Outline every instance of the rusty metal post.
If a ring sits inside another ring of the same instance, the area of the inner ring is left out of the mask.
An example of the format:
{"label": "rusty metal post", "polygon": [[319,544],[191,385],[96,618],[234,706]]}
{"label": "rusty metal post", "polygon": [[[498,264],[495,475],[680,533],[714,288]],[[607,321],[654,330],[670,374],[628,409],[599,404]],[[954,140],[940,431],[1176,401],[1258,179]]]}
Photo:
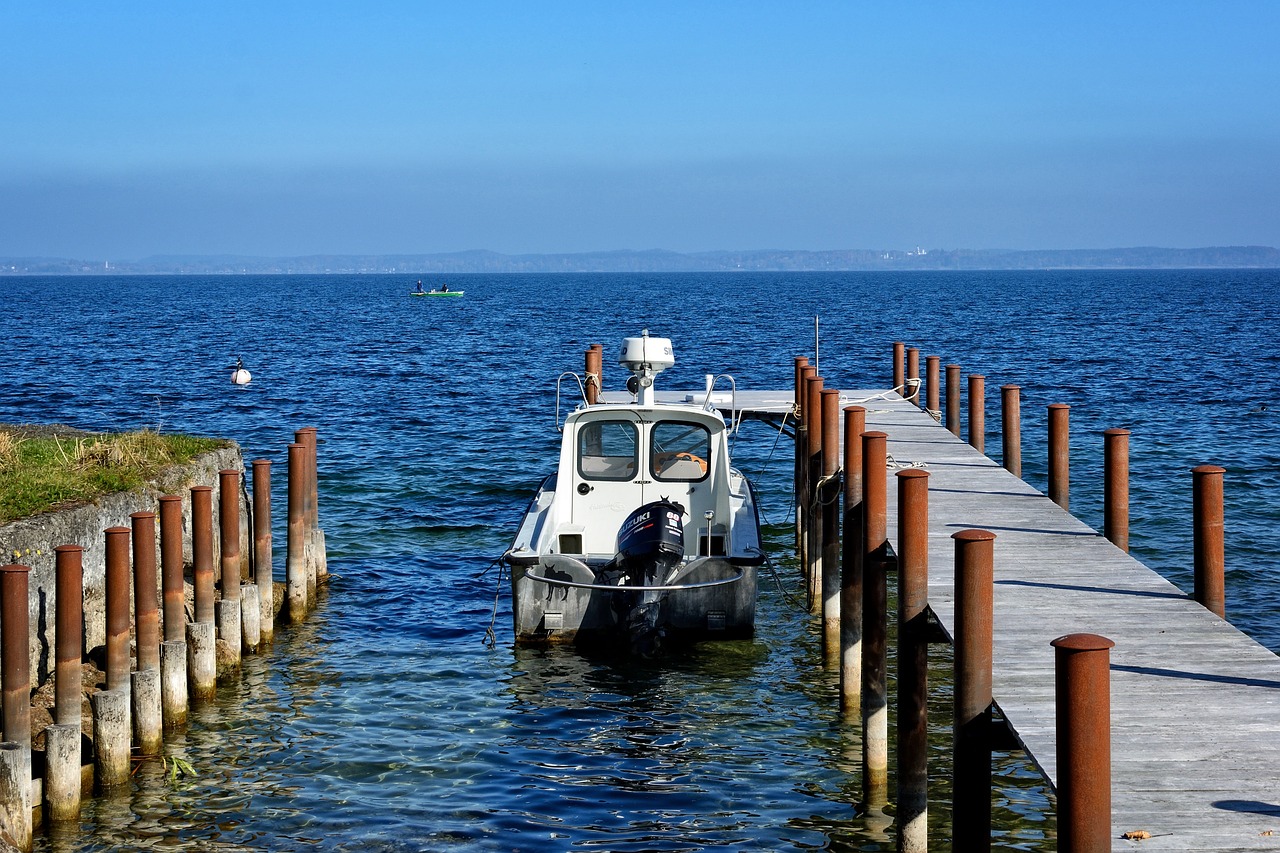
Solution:
{"label": "rusty metal post", "polygon": [[309,604],[307,571],[304,552],[306,537],[305,506],[305,481],[306,447],[298,442],[288,445],[287,554],[286,558],[287,612],[288,622],[298,625],[306,616]]}
{"label": "rusty metal post", "polygon": [[821,526],[822,570],[821,578],[824,662],[829,669],[839,665],[841,652],[840,633],[841,576],[840,571],[840,440],[840,392],[836,389],[824,389],[821,393],[821,411],[823,423],[822,474],[826,484],[820,496],[822,522]]}
{"label": "rusty metal post", "polygon": [[593,344],[585,351],[584,362],[585,381],[584,385],[587,403],[592,406],[599,402],[599,378],[602,361],[602,345]]}
{"label": "rusty metal post", "polygon": [[961,435],[960,386],[961,367],[956,364],[947,364],[946,369],[946,428],[957,437]]}
{"label": "rusty metal post", "polygon": [[603,378],[603,370],[604,358],[603,360],[604,345],[596,343],[591,345],[591,348],[595,350],[597,354],[595,358],[596,373],[597,379],[597,385],[600,392],[603,392],[604,385]]}
{"label": "rusty metal post", "polygon": [[1002,397],[1002,466],[1015,476],[1021,477],[1021,438],[1020,415],[1020,386],[1013,384],[1007,384],[1001,387]]}
{"label": "rusty metal post", "polygon": [[1111,850],[1111,756],[1109,650],[1115,645],[1110,639],[1094,634],[1078,633],[1056,638],[1051,644],[1055,650],[1056,735],[1057,744],[1058,850],[1064,853],[1088,853]]}
{"label": "rusty metal post", "polygon": [[127,527],[112,527],[105,530],[106,543],[105,584],[107,690],[128,693],[130,688],[129,658],[130,621],[129,616],[130,594],[130,542],[131,530]]}
{"label": "rusty metal post", "polygon": [[11,564],[0,567],[0,643],[3,647],[0,653],[0,688],[3,694],[3,718],[4,740],[22,745],[29,752],[31,744],[31,723],[30,716],[31,698],[30,667],[29,566]]}
{"label": "rusty metal post", "polygon": [[215,592],[213,558],[212,486],[195,486],[191,488],[192,522],[193,584],[195,622],[213,624],[215,620]]}
{"label": "rusty metal post", "polygon": [[985,376],[978,374],[970,374],[968,383],[969,389],[969,408],[968,443],[980,452],[985,453]]}
{"label": "rusty metal post", "polygon": [[795,443],[795,453],[793,477],[793,490],[795,509],[795,522],[796,552],[803,570],[804,564],[804,551],[803,547],[805,516],[801,497],[804,492],[804,461],[807,457],[807,432],[804,427],[803,414],[805,399],[805,369],[809,366],[807,357],[794,357],[795,393],[793,408]]}
{"label": "rusty metal post", "polygon": [[155,514],[151,512],[139,512],[131,515],[134,576],[134,596],[137,670],[159,670],[160,620],[157,597],[158,580],[157,576]]}
{"label": "rusty metal post", "polygon": [[260,602],[260,631],[262,641],[268,643],[273,640],[274,622],[273,540],[272,536],[271,495],[271,460],[257,458],[252,464],[253,508],[253,539],[255,575],[254,579]]}
{"label": "rusty metal post", "polygon": [[904,397],[908,395],[905,387],[904,358],[905,346],[904,342],[894,342],[892,345],[893,357],[892,379],[893,383],[892,388]]}
{"label": "rusty metal post", "polygon": [[903,395],[918,406],[920,399],[920,379],[919,348],[910,346],[906,351],[907,358],[906,375],[906,388]]}
{"label": "rusty metal post", "polygon": [[898,609],[899,628],[898,679],[898,851],[920,853],[927,850],[928,726],[927,702],[928,594],[928,494],[929,474],[923,470],[909,469],[898,472],[898,560],[899,582]]}
{"label": "rusty metal post", "polygon": [[1065,510],[1069,509],[1069,406],[1065,404],[1049,404],[1048,409],[1048,497]]}
{"label": "rusty metal post", "polygon": [[841,599],[840,606],[841,628],[841,711],[847,718],[860,718],[861,709],[862,623],[863,591],[862,546],[863,509],[862,504],[862,434],[865,430],[865,407],[849,406],[844,409],[844,477],[841,566]]}
{"label": "rusty metal post", "polygon": [[83,577],[83,546],[63,545],[55,547],[55,644],[56,650],[54,723],[62,725],[81,725],[82,699],[82,685]]}
{"label": "rusty metal post", "polygon": [[219,585],[223,602],[240,600],[241,576],[239,502],[240,473],[236,470],[228,469],[219,471],[219,521],[220,543],[220,570]]}
{"label": "rusty metal post", "polygon": [[1104,536],[1123,551],[1129,552],[1129,430],[1115,428],[1104,431]]}
{"label": "rusty metal post", "polygon": [[1221,618],[1225,618],[1225,596],[1224,581],[1225,563],[1224,540],[1224,494],[1223,481],[1225,469],[1219,466],[1204,465],[1193,468],[1193,509],[1194,521],[1193,542],[1194,564],[1194,599]]}
{"label": "rusty metal post", "polygon": [[164,495],[159,498],[160,553],[163,594],[164,641],[185,641],[185,602],[183,566],[182,499],[179,495]]}
{"label": "rusty metal post", "polygon": [[888,803],[888,725],[886,660],[887,654],[887,473],[887,435],[881,431],[863,432],[863,657],[862,664],[863,776],[864,810],[880,811]]}
{"label": "rusty metal post", "polygon": [[806,510],[808,518],[806,575],[808,580],[808,598],[810,614],[820,615],[822,611],[823,541],[823,516],[819,503],[819,484],[822,477],[823,439],[822,394],[824,383],[823,378],[815,375],[806,380],[806,412],[811,413],[807,419],[809,457],[806,461],[808,489],[806,493]]}
{"label": "rusty metal post", "polygon": [[941,390],[940,383],[941,373],[939,356],[926,356],[926,384],[927,392],[925,409],[936,419],[941,419]]}
{"label": "rusty metal post", "polygon": [[991,821],[991,728],[993,632],[993,586],[994,534],[984,530],[963,530],[952,535],[955,545],[955,586],[954,787],[953,823],[954,843],[957,850],[974,851],[989,849]]}

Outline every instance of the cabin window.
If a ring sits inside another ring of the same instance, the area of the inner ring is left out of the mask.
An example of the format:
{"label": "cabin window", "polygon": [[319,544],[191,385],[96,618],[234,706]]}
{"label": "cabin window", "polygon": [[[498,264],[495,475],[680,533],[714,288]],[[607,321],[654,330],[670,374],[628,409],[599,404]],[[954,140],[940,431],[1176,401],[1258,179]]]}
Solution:
{"label": "cabin window", "polygon": [[617,421],[601,420],[588,423],[580,427],[578,441],[578,464],[580,477],[587,480],[614,480],[623,481],[633,479],[637,470],[638,448],[638,433],[636,425],[630,421]]}
{"label": "cabin window", "polygon": [[650,463],[654,480],[692,482],[704,480],[708,476],[711,443],[710,432],[705,426],[695,423],[664,421],[654,424],[651,434]]}

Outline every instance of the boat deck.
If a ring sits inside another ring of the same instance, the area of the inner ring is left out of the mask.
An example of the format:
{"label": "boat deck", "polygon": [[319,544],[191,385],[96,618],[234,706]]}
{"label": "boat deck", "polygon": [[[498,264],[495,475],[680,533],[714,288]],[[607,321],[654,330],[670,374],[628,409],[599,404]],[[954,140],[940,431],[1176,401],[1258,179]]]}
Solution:
{"label": "boat deck", "polygon": [[[1068,633],[1093,632],[1111,640],[1112,800],[1114,849],[1177,851],[1280,850],[1280,666],[1280,657],[1215,615],[1036,490],[957,437],[897,394],[857,390],[842,392],[842,405],[864,405],[867,429],[886,432],[889,456],[900,464],[923,463],[930,476],[930,606],[948,635],[954,630],[952,533],[974,527],[995,533],[993,688],[995,701],[1024,747],[1053,784],[1057,780],[1053,639]],[[789,392],[738,392],[736,404],[750,416],[779,422],[794,398]],[[887,502],[890,540],[896,540],[896,477],[889,473]],[[1135,842],[1120,840],[1122,832],[1145,829],[1153,837]]]}

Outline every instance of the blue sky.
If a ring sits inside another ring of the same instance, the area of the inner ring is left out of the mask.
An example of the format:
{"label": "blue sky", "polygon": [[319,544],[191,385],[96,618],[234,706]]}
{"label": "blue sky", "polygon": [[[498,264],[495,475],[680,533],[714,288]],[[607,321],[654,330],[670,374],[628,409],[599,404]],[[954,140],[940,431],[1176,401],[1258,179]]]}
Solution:
{"label": "blue sky", "polygon": [[9,0],[0,11],[0,255],[131,260],[154,254],[428,253],[482,248],[511,253],[629,249],[1044,248],[1280,244],[1280,2],[887,3],[835,2],[322,2],[121,3]]}

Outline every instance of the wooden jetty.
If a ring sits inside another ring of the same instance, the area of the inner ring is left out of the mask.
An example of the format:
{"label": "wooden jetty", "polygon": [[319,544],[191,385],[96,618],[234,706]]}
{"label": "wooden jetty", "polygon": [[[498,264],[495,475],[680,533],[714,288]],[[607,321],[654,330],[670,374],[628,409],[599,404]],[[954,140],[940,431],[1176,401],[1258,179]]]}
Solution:
{"label": "wooden jetty", "polygon": [[[899,465],[922,465],[929,473],[929,605],[944,631],[954,637],[954,532],[978,528],[995,533],[993,697],[1013,732],[1056,789],[1057,782],[1054,639],[1067,634],[1092,633],[1111,639],[1112,848],[1175,851],[1280,850],[1280,658],[1127,554],[1051,500],[946,429],[918,407],[895,394],[871,390],[842,391],[840,404],[866,407],[866,430],[886,432],[889,458]],[[793,392],[737,392],[737,416],[779,422],[792,407]],[[896,477],[888,472],[889,541],[896,547]],[[1122,840],[1122,833],[1142,830],[1151,836],[1140,841]]]}

